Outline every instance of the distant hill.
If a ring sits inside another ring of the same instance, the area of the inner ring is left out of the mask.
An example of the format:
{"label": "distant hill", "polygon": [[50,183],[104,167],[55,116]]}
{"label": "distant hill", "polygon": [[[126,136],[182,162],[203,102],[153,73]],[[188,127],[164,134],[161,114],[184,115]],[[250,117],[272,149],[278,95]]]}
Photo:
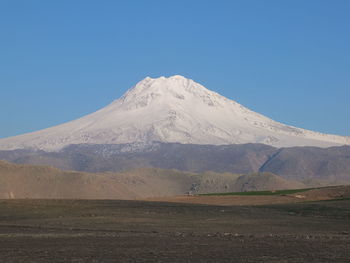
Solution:
{"label": "distant hill", "polygon": [[219,145],[200,145],[157,142],[159,143],[144,144],[90,145],[86,144],[76,145],[71,145],[57,152],[47,152],[39,150],[28,150],[0,151],[0,159],[16,163],[22,163],[38,165],[47,165],[66,170],[74,170],[88,172],[120,172],[140,168],[150,168],[173,169],[193,173],[200,173],[211,171],[219,173],[248,174],[259,172],[270,172],[292,181],[299,181],[309,186],[317,186],[343,184],[350,183],[350,146],[344,146],[325,148],[309,147],[275,148],[267,145],[259,144]]}
{"label": "distant hill", "polygon": [[295,181],[290,181],[281,177],[271,173],[266,172],[264,173],[258,173],[247,175],[243,175],[239,177],[235,183],[235,187],[237,192],[255,191],[266,190],[289,189],[296,189],[305,187],[305,184]]}
{"label": "distant hill", "polygon": [[130,171],[118,173],[92,173],[69,171],[63,171],[56,168],[44,166],[25,165],[21,165],[0,161],[0,198],[50,198],[95,199],[134,199],[150,197],[171,196],[189,193],[203,193],[244,191],[252,189],[261,190],[265,190],[288,189],[298,187],[303,187],[303,185],[290,182],[277,176],[267,173],[261,173],[254,175],[221,174],[212,172],[198,174],[173,170],[166,170],[153,168],[145,169],[137,169]]}

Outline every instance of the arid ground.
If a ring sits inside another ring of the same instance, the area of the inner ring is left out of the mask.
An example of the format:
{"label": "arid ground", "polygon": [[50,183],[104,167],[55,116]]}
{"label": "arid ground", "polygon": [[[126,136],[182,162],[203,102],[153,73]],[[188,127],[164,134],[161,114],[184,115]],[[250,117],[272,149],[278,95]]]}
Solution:
{"label": "arid ground", "polygon": [[0,200],[0,262],[152,262],[330,262],[350,262],[350,199],[344,198],[340,200],[335,200],[263,205],[211,205],[149,201],[75,200]]}

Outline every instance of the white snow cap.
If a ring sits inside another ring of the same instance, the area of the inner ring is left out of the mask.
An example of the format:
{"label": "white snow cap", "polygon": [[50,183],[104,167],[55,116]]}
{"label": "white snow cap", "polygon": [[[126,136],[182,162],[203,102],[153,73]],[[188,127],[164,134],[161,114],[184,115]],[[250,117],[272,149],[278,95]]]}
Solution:
{"label": "white snow cap", "polygon": [[94,144],[115,144],[139,142],[148,143],[152,141],[219,145],[227,144],[262,143],[279,147],[300,146],[313,146],[326,147],[336,145],[350,144],[350,137],[323,134],[282,124],[250,110],[236,102],[208,89],[194,81],[179,75],[155,78],[147,77],[130,89],[120,98],[98,111],[76,120],[57,126],[36,132],[4,139],[0,139],[0,149],[9,149],[29,148],[42,149],[48,151],[56,151],[68,145],[85,143]]}

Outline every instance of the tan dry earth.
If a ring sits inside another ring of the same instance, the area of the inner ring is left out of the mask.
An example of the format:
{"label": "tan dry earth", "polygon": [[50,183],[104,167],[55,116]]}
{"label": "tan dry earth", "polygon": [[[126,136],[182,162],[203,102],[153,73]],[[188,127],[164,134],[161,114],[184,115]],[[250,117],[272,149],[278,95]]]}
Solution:
{"label": "tan dry earth", "polygon": [[233,192],[251,190],[291,189],[298,188],[302,188],[303,184],[286,180],[273,174],[267,173],[251,175],[222,174],[210,172],[198,174],[173,170],[167,170],[152,168],[138,169],[120,173],[90,173],[71,171],[63,171],[52,167],[44,166],[21,165],[0,161],[0,199],[14,199],[29,198],[52,199],[138,199],[150,197],[158,197],[182,195],[191,191],[197,193]]}
{"label": "tan dry earth", "polygon": [[171,177],[166,174],[162,176],[152,173],[141,174],[137,172],[121,173],[117,174],[109,173],[100,173],[96,174],[70,171],[63,171],[52,167],[25,165],[18,165],[0,161],[0,198],[5,199],[38,198],[45,199],[132,199],[143,198],[149,196],[155,196],[174,195],[187,192],[185,187],[192,184],[188,177],[176,174]]}

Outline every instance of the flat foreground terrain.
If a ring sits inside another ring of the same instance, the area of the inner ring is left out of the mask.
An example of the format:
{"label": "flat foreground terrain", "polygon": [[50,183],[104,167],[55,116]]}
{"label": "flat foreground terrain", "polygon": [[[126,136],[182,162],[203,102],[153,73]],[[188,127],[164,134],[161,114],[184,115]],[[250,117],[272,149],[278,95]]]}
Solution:
{"label": "flat foreground terrain", "polygon": [[339,200],[255,206],[222,206],[195,204],[136,201],[46,200],[0,200],[0,262],[152,262],[350,262],[350,199]]}

